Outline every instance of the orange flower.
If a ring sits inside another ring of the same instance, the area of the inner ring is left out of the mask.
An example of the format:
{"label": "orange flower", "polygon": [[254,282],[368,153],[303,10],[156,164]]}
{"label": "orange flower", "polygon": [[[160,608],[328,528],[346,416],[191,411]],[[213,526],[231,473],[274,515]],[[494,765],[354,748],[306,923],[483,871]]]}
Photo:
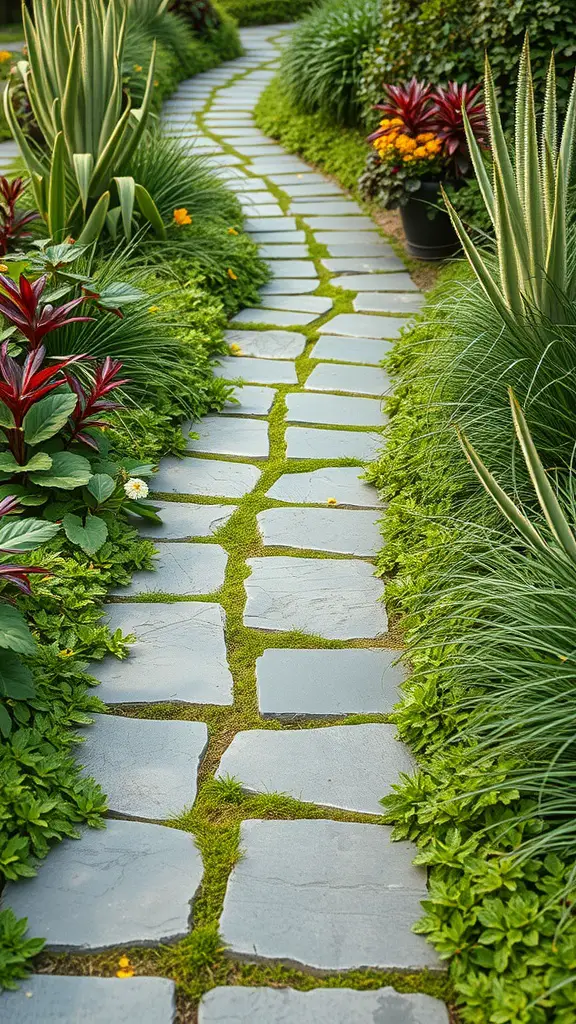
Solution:
{"label": "orange flower", "polygon": [[238,231],[233,227],[229,227],[228,229],[228,233],[231,235],[238,235]]}
{"label": "orange flower", "polygon": [[2,50],[1,52],[0,50],[0,62],[4,63],[5,62],[12,59],[12,53],[6,50]]}
{"label": "orange flower", "polygon": [[173,214],[175,223],[180,226],[189,225],[192,223],[192,218],[189,214],[186,208],[176,208]]}
{"label": "orange flower", "polygon": [[230,268],[228,268],[227,271],[228,276],[231,280],[235,281],[237,280],[237,276],[234,271]]}

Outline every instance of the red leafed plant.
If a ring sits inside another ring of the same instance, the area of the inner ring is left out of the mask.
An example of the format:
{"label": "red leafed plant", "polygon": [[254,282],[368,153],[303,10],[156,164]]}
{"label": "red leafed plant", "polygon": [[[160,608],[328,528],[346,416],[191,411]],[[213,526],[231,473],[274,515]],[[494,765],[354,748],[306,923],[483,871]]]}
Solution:
{"label": "red leafed plant", "polygon": [[86,296],[72,300],[60,306],[55,307],[49,303],[43,305],[40,301],[48,280],[46,274],[32,283],[21,274],[18,285],[4,274],[0,274],[0,312],[12,326],[16,327],[29,341],[32,349],[37,348],[45,335],[70,323],[88,321],[94,318],[83,316],[68,316],[72,311],[86,301]]}
{"label": "red leafed plant", "polygon": [[477,85],[471,88],[465,83],[461,85],[455,82],[449,82],[446,89],[439,86],[434,90],[432,114],[432,129],[442,142],[446,156],[453,160],[459,173],[465,173],[470,163],[463,114],[463,109],[465,110],[475,138],[480,145],[486,145],[487,127],[485,105],[481,100],[477,100],[481,87]]}
{"label": "red leafed plant", "polygon": [[[34,566],[21,566],[17,564],[11,564],[1,563],[0,568],[0,583],[10,583],[29,597],[32,593],[29,580],[29,575],[36,574],[46,576],[51,575],[45,568]],[[0,518],[18,511],[20,507],[18,498],[9,496],[0,501]],[[0,552],[10,554],[19,554],[22,548],[10,548],[2,546]]]}
{"label": "red leafed plant", "polygon": [[[414,76],[409,83],[397,85],[385,85],[387,100],[384,104],[380,104],[375,107],[390,119],[400,118],[405,133],[413,137],[431,130],[432,114],[432,88],[430,84],[418,81]],[[380,129],[368,138],[370,142],[384,134]]]}
{"label": "red leafed plant", "polygon": [[71,440],[79,441],[98,451],[98,446],[94,439],[85,431],[89,428],[98,428],[105,427],[106,423],[98,418],[104,413],[123,408],[121,404],[110,400],[105,397],[113,390],[129,382],[129,378],[121,379],[116,379],[122,368],[123,363],[107,356],[103,363],[96,368],[94,381],[89,390],[85,389],[73,375],[67,373],[66,378],[77,398],[76,406],[71,415],[70,420],[72,433]]}
{"label": "red leafed plant", "polygon": [[6,255],[14,242],[32,237],[30,233],[25,230],[30,224],[41,216],[35,211],[16,211],[16,203],[25,190],[26,185],[23,179],[19,177],[10,181],[4,176],[0,176],[0,256]]}

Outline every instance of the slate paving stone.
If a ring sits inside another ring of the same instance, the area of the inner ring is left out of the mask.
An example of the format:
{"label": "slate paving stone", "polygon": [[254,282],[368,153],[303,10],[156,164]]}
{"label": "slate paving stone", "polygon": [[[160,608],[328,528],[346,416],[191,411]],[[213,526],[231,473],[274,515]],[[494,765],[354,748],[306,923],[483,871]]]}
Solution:
{"label": "slate paving stone", "polygon": [[268,295],[263,297],[262,302],[263,306],[268,309],[309,312],[313,312],[319,315],[323,315],[331,310],[333,306],[333,300],[323,296],[318,296],[303,294],[297,294],[292,296],[284,296]]}
{"label": "slate paving stone", "polygon": [[380,368],[329,363],[318,363],[304,384],[306,390],[329,391],[340,391],[373,396],[381,396],[389,392],[391,387],[389,379],[384,370]]}
{"label": "slate paving stone", "polygon": [[83,767],[85,775],[95,778],[107,795],[109,809],[114,814],[128,817],[167,820],[173,818],[185,809],[191,807],[196,799],[198,770],[208,744],[208,727],[202,722],[136,719],[96,713],[92,726],[82,729],[80,735],[84,741],[76,750],[76,759]]}
{"label": "slate paving stone", "polygon": [[351,989],[317,989],[305,992],[284,988],[255,988],[232,986],[213,989],[204,996],[199,1007],[199,1024],[284,1024],[379,1024],[449,1024],[448,1012],[443,1003],[429,996],[418,994],[400,994],[390,987],[362,993]]}
{"label": "slate paving stone", "polygon": [[352,291],[391,292],[404,292],[409,291],[418,293],[418,287],[412,280],[408,273],[359,273],[357,274],[348,274],[332,278],[330,282],[332,286]]}
{"label": "slate paving stone", "polygon": [[275,202],[275,197],[263,190],[262,191],[252,192],[249,191],[244,194],[239,194],[239,200],[242,206],[248,211],[254,207],[259,208],[262,203],[268,205]]}
{"label": "slate paving stone", "polygon": [[224,582],[227,560],[227,552],[218,544],[171,543],[158,542],[156,546],[158,553],[154,558],[155,570],[143,570],[135,572],[130,583],[126,586],[118,586],[109,591],[113,596],[126,597],[145,594],[164,593],[182,596],[192,596],[212,593],[220,588]]}
{"label": "slate paving stone", "polygon": [[253,730],[238,732],[223,755],[216,773],[216,778],[235,777],[246,793],[286,793],[298,800],[359,813],[382,815],[382,797],[391,793],[400,772],[410,773],[415,768],[406,746],[395,738],[397,726],[388,724],[366,724],[362,725],[337,725],[324,728],[293,730]]}
{"label": "slate paving stone", "polygon": [[305,259],[310,256],[308,246],[304,244],[261,244],[259,250],[259,254],[262,258],[273,259]]}
{"label": "slate paving stone", "polygon": [[305,243],[306,239],[305,232],[301,230],[292,230],[290,231],[284,231],[266,232],[254,231],[248,232],[255,243],[268,245],[273,244],[300,244]]}
{"label": "slate paving stone", "polygon": [[262,204],[246,202],[242,204],[245,213],[252,218],[267,218],[282,217],[283,215],[281,208],[275,203],[266,203]]}
{"label": "slate paving stone", "polygon": [[293,183],[284,183],[282,189],[290,198],[297,199],[309,198],[313,201],[317,196],[336,196],[345,195],[340,187],[331,181],[320,181],[307,183],[300,181]]}
{"label": "slate paving stone", "polygon": [[226,342],[230,345],[239,345],[243,354],[268,359],[291,360],[295,359],[302,354],[306,345],[306,337],[298,332],[291,332],[279,330],[256,331],[244,330],[227,330],[224,335]]}
{"label": "slate paving stone", "polygon": [[5,1024],[79,1024],[90,1021],[90,1024],[126,1024],[130,1021],[136,1021],[140,1024],[174,1024],[176,1011],[174,983],[166,978],[138,977],[124,979],[78,976],[32,975],[15,991],[3,991],[2,1002]]}
{"label": "slate paving stone", "polygon": [[403,315],[411,315],[418,312],[424,304],[426,298],[420,293],[411,294],[399,293],[383,294],[379,292],[361,292],[353,301],[354,309],[360,312],[376,312],[393,313]]}
{"label": "slate paving stone", "polygon": [[65,839],[51,851],[51,856],[41,865],[37,876],[8,884],[4,890],[3,905],[12,909],[18,918],[27,917],[31,934],[44,936],[47,941],[46,949],[54,952],[97,951],[116,946],[143,946],[176,941],[189,933],[191,905],[203,877],[202,859],[193,838],[189,833],[155,824],[109,819],[105,830],[83,829],[81,840]]}
{"label": "slate paving stone", "polygon": [[267,497],[292,504],[312,504],[325,505],[330,498],[335,498],[339,505],[363,508],[377,508],[381,505],[376,489],[359,478],[359,470],[354,467],[326,467],[321,469],[298,473],[287,473],[282,475],[267,492]]}
{"label": "slate paving stone", "polygon": [[375,366],[379,365],[391,348],[391,341],[368,338],[351,338],[333,335],[322,335],[311,351],[311,358],[316,359],[335,360],[347,363],[367,364]]}
{"label": "slate paving stone", "polygon": [[296,223],[294,218],[285,215],[274,217],[251,217],[246,219],[244,227],[247,232],[256,231],[263,233],[267,233],[279,231],[296,230]]}
{"label": "slate paving stone", "polygon": [[[325,245],[332,256],[332,247],[336,245],[358,245],[362,243],[369,245],[376,249],[383,255],[388,252],[388,246],[376,229],[372,221],[373,230],[361,230],[353,228],[339,230],[333,229],[322,229],[318,224],[313,227],[316,241],[321,244]],[[312,226],[308,219],[308,226]],[[350,217],[345,219],[349,221]]]}
{"label": "slate paving stone", "polygon": [[294,507],[266,509],[257,516],[258,526],[265,546],[299,548],[365,557],[373,557],[377,552],[381,543],[381,538],[378,526],[378,517],[375,511]]}
{"label": "slate paving stone", "polygon": [[[228,380],[233,380],[239,378],[256,383],[297,384],[297,378],[296,371],[292,363],[276,360],[252,358],[239,356],[220,357],[220,366],[215,367],[215,375]],[[193,428],[198,432],[202,426],[203,421]],[[220,423],[220,418],[216,416],[208,418]],[[252,421],[248,421],[245,426],[249,425]],[[262,422],[261,427],[266,427]]]}
{"label": "slate paving stone", "polygon": [[275,310],[260,308],[248,308],[240,311],[231,321],[232,324],[244,323],[265,324],[278,327],[301,326],[305,326],[311,323],[318,318],[319,314],[315,313],[302,313],[283,310]]}
{"label": "slate paving stone", "polygon": [[[271,281],[261,289],[261,296],[290,295],[300,295],[312,293],[318,288],[318,280],[279,278]],[[260,254],[264,257],[264,252]]]}
{"label": "slate paving stone", "polygon": [[265,187],[265,183],[262,179],[256,178],[250,178],[244,175],[238,174],[227,179],[227,188],[237,193],[241,193],[260,190]]}
{"label": "slate paving stone", "polygon": [[328,323],[319,328],[320,333],[343,335],[350,337],[360,337],[380,339],[393,339],[400,336],[400,332],[405,326],[405,321],[397,318],[353,313],[343,313],[336,316]]}
{"label": "slate paving stone", "polygon": [[[340,199],[324,199],[318,198],[312,203],[300,200],[293,201],[290,208],[292,213],[302,215],[307,221],[311,216],[316,220],[331,220],[331,218],[358,214],[362,215],[362,209],[355,201],[344,198]],[[360,227],[368,222],[370,218],[362,217]],[[340,222],[338,218],[337,223],[339,228]],[[355,217],[356,222],[361,218]],[[318,227],[324,227],[320,223]]]}
{"label": "slate paving stone", "polygon": [[[350,649],[328,650],[269,648],[257,659],[256,666],[259,711],[265,718],[345,716],[351,714],[389,714],[399,699],[399,687],[407,675],[402,666],[396,663],[399,651],[382,649]],[[373,513],[340,511],[335,515],[346,517],[373,517]],[[310,513],[324,515],[324,510],[312,509]],[[267,510],[272,512],[293,510]]]}
{"label": "slate paving stone", "polygon": [[272,406],[276,393],[274,388],[258,386],[245,385],[234,390],[235,402],[227,401],[220,413],[226,415],[263,416],[268,414]]}
{"label": "slate paving stone", "polygon": [[220,926],[221,937],[233,956],[242,956],[249,960],[273,960],[314,970],[333,971],[366,968],[408,968],[439,967],[436,955],[423,936],[412,934],[411,927],[422,915],[420,900],[426,897],[425,872],[410,863],[417,850],[410,842],[390,843],[390,829],[376,824],[301,819],[292,821],[243,821],[241,828],[241,847],[245,853],[230,875]]}
{"label": "slate paving stone", "polygon": [[375,399],[300,392],[288,394],[286,398],[287,407],[286,422],[331,424],[343,426],[382,426],[388,421],[382,410],[380,401]]}
{"label": "slate paving stone", "polygon": [[262,157],[255,157],[252,161],[252,168],[259,174],[269,176],[277,172],[296,172],[308,170],[308,166],[302,161],[295,157],[288,156]]}
{"label": "slate paving stone", "polygon": [[233,505],[212,505],[154,499],[154,504],[159,510],[158,514],[163,521],[160,525],[144,519],[137,519],[137,526],[141,536],[159,540],[183,540],[193,537],[209,537],[223,527],[237,508]]}
{"label": "slate paving stone", "polygon": [[240,165],[242,162],[240,158],[227,153],[222,154],[222,155],[206,158],[208,163],[215,166],[224,167],[235,165]]}
{"label": "slate paving stone", "polygon": [[375,579],[373,566],[362,561],[309,558],[296,558],[289,556],[272,556],[246,560],[252,575],[244,582],[247,598],[243,623],[249,628],[270,631],[287,631],[296,630],[330,639],[376,638],[387,631],[387,613],[381,601],[384,587],[381,580]]}
{"label": "slate paving stone", "polygon": [[124,634],[133,634],[138,637],[125,661],[109,656],[89,670],[102,683],[97,691],[100,699],[109,704],[174,702],[232,705],[232,677],[227,663],[224,630],[225,615],[220,605],[206,602],[184,602],[167,604],[138,602],[107,605],[105,620],[112,630],[120,628]]}
{"label": "slate paving stone", "polygon": [[[226,417],[215,415],[204,417],[200,422],[186,425],[199,436],[195,438],[188,438],[186,447],[189,451],[213,454],[257,458],[266,458],[269,453],[268,426],[265,421],[230,416]],[[229,379],[229,373],[220,373],[216,375]],[[190,432],[184,428],[185,436]],[[234,376],[243,376],[240,372]],[[236,362],[240,360],[230,360]]]}
{"label": "slate paving stone", "polygon": [[280,154],[284,152],[281,147],[274,145],[271,141],[263,144],[244,144],[240,145],[231,141],[231,143],[243,156],[252,158],[253,157],[269,156],[271,157],[276,153]]}
{"label": "slate paving stone", "polygon": [[[329,256],[340,259],[373,259],[378,258],[390,261],[390,269],[401,269],[405,265],[395,255],[391,247],[381,239],[373,241],[373,236],[366,237],[369,233],[363,231],[361,240],[357,236],[354,242],[339,241],[335,238],[328,238],[322,243],[326,245]],[[347,268],[340,266],[334,269],[342,270]]]}
{"label": "slate paving stone", "polygon": [[300,278],[313,279],[318,280],[317,272],[314,263],[310,260],[288,259],[290,260],[274,259],[265,260],[272,273],[272,277],[293,279]]}
{"label": "slate paving stone", "polygon": [[299,213],[313,232],[322,234],[331,232],[347,234],[350,239],[356,237],[357,233],[361,235],[365,230],[370,233],[375,232],[377,237],[382,237],[378,234],[375,222],[369,217],[363,215],[359,216],[330,216],[316,215],[311,212]]}
{"label": "slate paving stone", "polygon": [[286,184],[321,184],[326,183],[327,179],[312,170],[307,164],[306,167],[301,171],[296,172],[292,171],[287,171],[272,172],[266,176],[274,183],[282,187]]}
{"label": "slate paving stone", "polygon": [[288,459],[315,459],[327,461],[352,458],[364,463],[372,461],[384,444],[381,435],[369,433],[365,431],[329,430],[306,427],[289,427],[285,433]]}
{"label": "slate paving stone", "polygon": [[162,460],[159,472],[151,480],[153,490],[158,493],[229,497],[240,498],[252,490],[260,477],[260,470],[253,466],[241,463],[230,463],[212,460],[166,458]]}

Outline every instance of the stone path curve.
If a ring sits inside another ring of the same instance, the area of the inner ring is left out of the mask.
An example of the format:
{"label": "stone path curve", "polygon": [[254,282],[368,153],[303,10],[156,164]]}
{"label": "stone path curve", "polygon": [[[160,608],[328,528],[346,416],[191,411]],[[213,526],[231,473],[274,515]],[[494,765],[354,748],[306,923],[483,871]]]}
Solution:
{"label": "stone path curve", "polygon": [[[379,547],[379,502],[375,490],[360,480],[361,466],[377,452],[382,415],[379,397],[389,386],[379,363],[405,320],[423,301],[401,262],[367,216],[339,187],[264,136],[254,125],[252,107],[275,72],[284,26],[244,30],[245,57],[183,83],[164,108],[164,129],[206,156],[235,190],[248,216],[247,227],[269,262],[273,278],[262,290],[261,306],[238,313],[226,335],[234,354],[221,360],[219,375],[248,382],[222,415],[205,417],[184,461],[165,459],[155,484],[162,497],[163,528],[148,526],[142,533],[160,541],[157,573],[139,573],[109,609],[110,624],[138,636],[127,662],[107,661],[96,669],[104,702],[134,706],[163,702],[233,706],[234,683],[227,659],[224,611],[217,598],[227,572],[227,552],[218,542],[218,532],[257,488],[272,458],[282,465],[256,513],[264,554],[248,559],[244,626],[270,636],[270,645],[256,663],[257,700],[263,728],[238,732],[221,758],[216,777],[235,776],[251,793],[282,792],[304,801],[368,816],[365,821],[314,819],[245,821],[242,828],[243,857],[230,875],[219,929],[232,957],[290,964],[319,973],[365,967],[399,969],[439,968],[433,949],[411,931],[426,890],[425,874],[413,865],[411,844],[390,842],[389,829],[374,823],[382,797],[412,760],[382,717],[390,712],[402,674],[386,644],[387,616],[371,560]],[[187,935],[204,868],[191,834],[161,825],[195,801],[197,770],[208,746],[208,729],[199,722],[98,715],[81,750],[82,763],[105,787],[112,816],[105,831],[87,831],[80,843],[63,842],[31,880],[6,887],[5,900],[53,950],[88,951],[172,941]],[[213,990],[201,1001],[199,1024],[312,1024],[369,1024],[447,1024],[446,1006],[424,995],[325,989],[308,992],[230,987]],[[73,1020],[167,1024],[175,1019],[173,984],[161,979],[109,979],[36,976],[6,999],[7,1024],[72,1024]],[[274,640],[295,629],[309,638],[305,646],[275,647]],[[154,591],[179,598],[171,603],[154,602]],[[298,728],[304,718],[319,718],[318,728]],[[347,715],[368,715],[368,721],[346,725]],[[348,300],[334,311],[334,287]],[[270,717],[291,727],[265,729]]]}

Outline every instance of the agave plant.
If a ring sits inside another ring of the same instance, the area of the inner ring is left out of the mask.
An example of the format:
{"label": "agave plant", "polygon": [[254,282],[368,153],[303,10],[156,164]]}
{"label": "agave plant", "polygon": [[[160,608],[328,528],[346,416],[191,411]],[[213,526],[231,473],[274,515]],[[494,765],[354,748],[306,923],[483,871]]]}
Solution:
{"label": "agave plant", "polygon": [[550,60],[540,141],[538,137],[528,37],[526,37],[520,60],[515,119],[515,151],[513,163],[502,127],[490,63],[486,60],[485,79],[485,97],[493,162],[493,181],[489,177],[470,121],[464,112],[464,123],[471,156],[483,199],[493,224],[496,238],[497,268],[493,269],[492,261],[485,258],[471,240],[454,208],[446,201],[454,225],[467,256],[484,290],[505,322],[514,327],[518,317],[524,318],[529,310],[535,310],[552,322],[561,322],[564,314],[564,298],[576,298],[576,272],[568,260],[566,230],[566,204],[574,153],[576,120],[576,77],[567,108],[562,135],[558,144],[555,70],[553,54]]}
{"label": "agave plant", "polygon": [[124,172],[144,135],[151,106],[154,75],[154,53],[151,59],[142,106],[134,110],[122,87],[121,70],[127,11],[119,0],[57,0],[49,4],[32,0],[32,15],[24,5],[22,12],[29,60],[16,65],[49,153],[33,145],[20,128],[12,100],[14,85],[7,89],[3,100],[6,117],[30,173],[37,205],[55,242],[60,242],[69,234],[86,244],[98,237],[106,222],[114,231],[121,222],[126,237],[131,238],[135,206],[159,236],[165,237],[164,224],[149,193]]}

